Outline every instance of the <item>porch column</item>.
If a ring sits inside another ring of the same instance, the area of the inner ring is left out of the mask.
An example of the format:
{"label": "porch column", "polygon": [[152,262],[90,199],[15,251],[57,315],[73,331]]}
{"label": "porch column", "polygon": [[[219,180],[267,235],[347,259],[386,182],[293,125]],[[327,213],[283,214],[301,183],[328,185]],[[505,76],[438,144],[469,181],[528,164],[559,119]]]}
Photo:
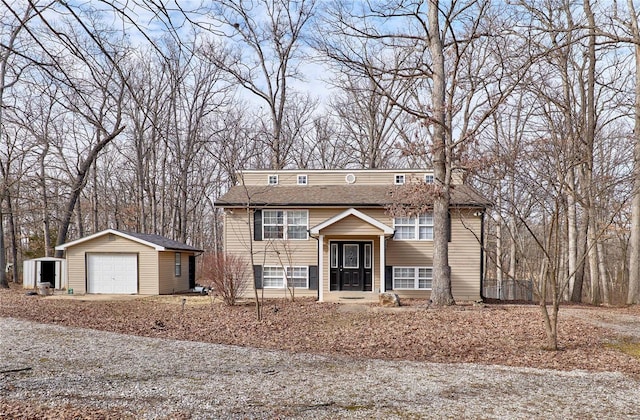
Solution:
{"label": "porch column", "polygon": [[380,287],[379,289],[381,293],[385,292],[385,265],[385,236],[380,234],[380,254],[379,258],[380,264],[380,269],[379,267],[380,273],[379,277],[380,279]]}
{"label": "porch column", "polygon": [[324,259],[324,235],[319,235],[318,244],[318,285],[319,291],[318,289],[319,302],[324,302]]}

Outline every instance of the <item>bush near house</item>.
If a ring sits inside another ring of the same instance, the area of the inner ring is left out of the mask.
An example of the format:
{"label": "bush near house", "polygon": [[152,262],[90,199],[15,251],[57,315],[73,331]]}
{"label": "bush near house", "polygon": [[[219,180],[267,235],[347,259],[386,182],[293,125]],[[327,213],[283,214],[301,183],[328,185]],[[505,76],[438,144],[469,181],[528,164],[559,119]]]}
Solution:
{"label": "bush near house", "polygon": [[206,253],[203,257],[201,273],[201,280],[202,284],[209,286],[214,296],[219,296],[225,304],[231,306],[235,305],[236,301],[246,290],[249,284],[247,264],[243,258],[236,255],[221,253]]}

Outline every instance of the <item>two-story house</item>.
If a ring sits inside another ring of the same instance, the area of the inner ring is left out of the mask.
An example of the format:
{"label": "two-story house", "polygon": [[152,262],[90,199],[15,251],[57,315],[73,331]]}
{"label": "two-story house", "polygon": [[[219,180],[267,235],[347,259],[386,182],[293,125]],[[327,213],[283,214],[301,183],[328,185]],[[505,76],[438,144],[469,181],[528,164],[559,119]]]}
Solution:
{"label": "two-story house", "polygon": [[[285,295],[286,286],[295,287],[295,296],[316,296],[319,301],[337,301],[341,299],[376,299],[379,292],[392,291],[405,298],[428,298],[431,290],[434,223],[432,215],[428,211],[417,215],[394,216],[388,209],[397,196],[394,192],[410,183],[433,183],[433,172],[424,170],[248,170],[240,174],[241,184],[233,187],[216,201],[216,205],[224,209],[224,246],[226,253],[242,256],[249,265],[252,253],[256,287],[263,290],[265,297]],[[483,253],[481,241],[484,210],[490,203],[464,182],[457,173],[451,195],[449,257],[451,269],[453,296],[458,301],[480,300]]]}

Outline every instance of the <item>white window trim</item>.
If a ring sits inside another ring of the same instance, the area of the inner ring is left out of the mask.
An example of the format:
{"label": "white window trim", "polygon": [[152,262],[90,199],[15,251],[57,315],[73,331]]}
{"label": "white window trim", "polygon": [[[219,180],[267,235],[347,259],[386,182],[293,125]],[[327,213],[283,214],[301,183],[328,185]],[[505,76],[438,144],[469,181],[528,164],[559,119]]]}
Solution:
{"label": "white window trim", "polygon": [[[393,290],[411,290],[428,291],[433,289],[431,288],[419,288],[419,269],[431,269],[431,281],[433,287],[433,268],[424,266],[392,266],[392,280]],[[398,269],[405,269],[409,268],[414,270],[414,288],[401,288],[395,286],[396,278],[395,271],[396,267]]]}
{"label": "white window trim", "polygon": [[[308,176],[305,174],[298,174],[296,178],[297,180],[297,185],[308,185]],[[304,182],[301,182],[301,179],[304,179]]]}
{"label": "white window trim", "polygon": [[397,185],[404,185],[406,181],[406,179],[405,174],[395,174],[394,177],[394,184]]}
{"label": "white window trim", "polygon": [[[271,265],[263,265],[263,289],[283,289],[287,288],[288,282],[288,277],[285,273],[290,269],[304,269],[306,273],[306,287],[295,286],[296,289],[309,289],[309,270],[308,266],[291,266]],[[282,281],[280,286],[264,286],[264,272],[266,267],[270,269],[274,268],[282,271],[282,275],[281,279]]]}
{"label": "white window trim", "polygon": [[[268,185],[277,185],[279,182],[279,178],[278,174],[270,174],[272,175],[268,175],[268,177],[267,181]],[[273,176],[274,179],[275,177],[275,182],[271,182]]]}
{"label": "white window trim", "polygon": [[[428,238],[420,239],[420,226],[423,226],[435,228],[433,221],[433,214],[428,212],[429,213],[423,213],[414,217],[415,221],[413,225],[414,229],[414,238],[396,238],[396,235],[394,234],[393,240],[402,241],[427,241],[432,242],[434,238]],[[432,225],[426,224],[420,225],[420,216],[426,215],[431,214]],[[396,228],[396,219],[394,216],[393,223],[394,231]],[[398,226],[411,226],[408,224],[401,224]]]}
{"label": "white window trim", "polygon": [[182,275],[182,268],[181,253],[179,252],[175,252],[174,259],[174,277],[181,277]]}
{"label": "white window trim", "polygon": [[[284,240],[299,241],[309,240],[309,214],[308,210],[282,209],[263,209],[262,226],[262,232],[263,240],[275,240],[280,241]],[[265,226],[279,226],[277,225],[265,224],[265,213],[271,211],[283,211],[283,238],[265,238],[264,231],[265,233]],[[305,238],[288,238],[288,226],[289,228],[288,219],[288,212],[299,211],[306,213],[306,219]]]}

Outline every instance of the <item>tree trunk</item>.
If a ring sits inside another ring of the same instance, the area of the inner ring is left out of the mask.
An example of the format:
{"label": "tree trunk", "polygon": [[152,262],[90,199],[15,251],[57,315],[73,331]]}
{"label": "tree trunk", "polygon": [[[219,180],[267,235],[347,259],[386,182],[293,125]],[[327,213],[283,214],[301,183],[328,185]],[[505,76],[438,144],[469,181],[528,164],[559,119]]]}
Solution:
{"label": "tree trunk", "polygon": [[445,71],[443,45],[440,37],[438,0],[428,0],[429,46],[433,63],[433,90],[431,99],[433,111],[433,159],[435,183],[437,191],[433,207],[434,226],[433,257],[433,280],[431,298],[433,305],[442,306],[455,304],[451,290],[451,271],[448,259],[448,242],[450,227],[448,222],[450,198],[450,176],[447,158],[447,129],[445,121],[446,75]]}
{"label": "tree trunk", "polygon": [[15,221],[15,216],[13,212],[13,206],[12,202],[11,195],[7,196],[8,223],[8,227],[10,231],[11,243],[11,255],[13,263],[12,268],[12,281],[17,284],[18,280],[18,242]]}
{"label": "tree trunk", "polygon": [[569,168],[568,177],[567,181],[570,191],[567,197],[567,238],[568,242],[567,253],[567,268],[569,279],[566,294],[566,300],[574,300],[574,291],[576,287],[576,275],[578,268],[578,240],[577,217],[577,210],[574,190],[576,186],[575,177],[575,172],[574,168]]}
{"label": "tree trunk", "polygon": [[[71,194],[64,211],[63,217],[60,224],[56,245],[61,245],[66,241],[70,224],[76,205],[81,194],[91,167],[95,162],[101,150],[124,130],[125,126],[119,126],[119,120],[115,131],[101,139],[95,144],[81,163],[72,185]],[[63,251],[56,251],[56,257],[63,257]]]}
{"label": "tree trunk", "polygon": [[635,57],[635,94],[634,127],[633,136],[634,140],[633,167],[633,181],[631,213],[631,227],[629,249],[629,286],[627,300],[628,304],[640,304],[640,33],[634,5],[632,0],[628,0],[630,23],[632,36],[635,41],[634,53]]}
{"label": "tree trunk", "polygon": [[577,241],[577,248],[578,262],[572,294],[572,302],[581,302],[582,300],[583,288],[585,272],[586,250],[586,242],[588,226],[587,221],[583,221],[578,224]]}
{"label": "tree trunk", "polygon": [[598,263],[598,268],[600,283],[600,288],[602,300],[602,303],[607,304],[611,303],[609,292],[609,276],[607,270],[605,259],[605,254],[604,247],[601,241],[597,241],[596,243]]}
{"label": "tree trunk", "polygon": [[9,288],[9,285],[7,279],[5,267],[6,267],[6,255],[5,251],[4,228],[4,224],[3,215],[1,210],[2,206],[2,200],[0,200],[0,288]]}

